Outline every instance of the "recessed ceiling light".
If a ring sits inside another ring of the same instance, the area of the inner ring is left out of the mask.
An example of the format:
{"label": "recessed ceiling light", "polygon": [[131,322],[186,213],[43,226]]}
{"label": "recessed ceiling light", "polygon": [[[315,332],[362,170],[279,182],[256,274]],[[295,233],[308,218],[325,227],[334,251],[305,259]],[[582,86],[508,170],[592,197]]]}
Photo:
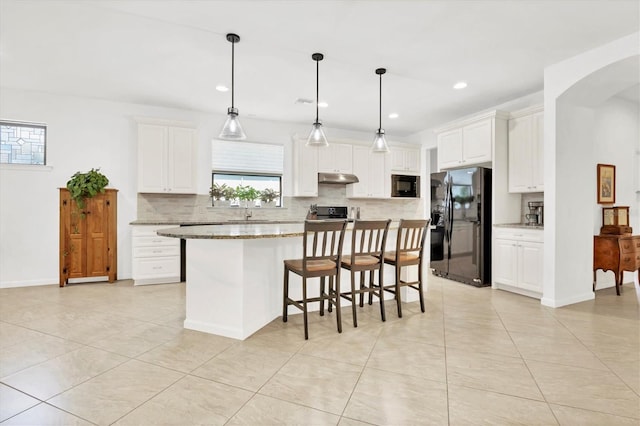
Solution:
{"label": "recessed ceiling light", "polygon": [[387,116],[391,119],[395,119],[399,117],[399,114],[397,113],[391,113]]}
{"label": "recessed ceiling light", "polygon": [[455,89],[460,90],[458,89],[463,89],[467,87],[467,83],[463,81],[459,81],[452,87]]}
{"label": "recessed ceiling light", "polygon": [[218,91],[222,92],[226,92],[230,89],[226,86],[222,85],[217,85],[215,89]]}
{"label": "recessed ceiling light", "polygon": [[319,102],[317,107],[324,108],[328,107],[328,103],[326,102]]}

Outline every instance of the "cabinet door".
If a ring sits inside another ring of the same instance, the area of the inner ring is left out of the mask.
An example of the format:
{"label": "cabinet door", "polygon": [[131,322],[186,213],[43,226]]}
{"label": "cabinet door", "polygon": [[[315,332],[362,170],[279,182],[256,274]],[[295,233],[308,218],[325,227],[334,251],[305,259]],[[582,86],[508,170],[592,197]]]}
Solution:
{"label": "cabinet door", "polygon": [[161,192],[166,192],[167,186],[167,163],[168,141],[168,130],[166,126],[146,124],[138,124],[138,192],[156,193]]}
{"label": "cabinet door", "polygon": [[353,168],[352,165],[352,145],[348,144],[331,144],[327,147],[318,147],[318,172],[339,173],[352,173]]}
{"label": "cabinet door", "polygon": [[318,195],[318,150],[325,148],[310,147],[306,146],[304,141],[300,140],[294,140],[293,159],[294,181],[294,196],[312,196],[314,197]]}
{"label": "cabinet door", "polygon": [[519,193],[531,191],[532,181],[532,170],[535,159],[532,155],[532,125],[533,121],[531,116],[526,116],[509,120],[508,147],[508,178],[509,192]]}
{"label": "cabinet door", "polygon": [[108,214],[107,197],[104,195],[96,195],[96,196],[86,200],[85,212],[86,266],[86,270],[85,277],[91,277],[104,276],[108,275],[109,266],[108,251],[109,244],[108,243]]}
{"label": "cabinet door", "polygon": [[538,192],[544,191],[544,112],[540,112],[532,115],[532,142],[533,154],[532,177],[532,185],[534,190]]}
{"label": "cabinet door", "polygon": [[418,174],[420,171],[420,150],[401,148],[391,148],[391,169],[394,171],[398,171],[404,173]]}
{"label": "cabinet door", "polygon": [[460,166],[462,159],[462,129],[455,129],[450,131],[439,134],[437,138],[437,150],[438,166],[440,170]]}
{"label": "cabinet door", "polygon": [[465,164],[488,162],[492,162],[492,120],[488,119],[480,122],[468,125],[463,128],[462,145],[462,159]]}
{"label": "cabinet door", "polygon": [[168,177],[167,182],[167,192],[187,194],[193,194],[197,193],[197,141],[195,129],[173,127],[169,127],[168,132],[168,152],[167,173]]}
{"label": "cabinet door", "polygon": [[515,286],[517,285],[517,244],[515,240],[499,239],[495,239],[493,270],[493,275],[495,283],[500,283]]}
{"label": "cabinet door", "polygon": [[368,147],[354,146],[353,149],[353,173],[359,178],[359,182],[357,183],[347,185],[347,196],[355,198],[364,198],[369,196],[370,182],[370,153]]}
{"label": "cabinet door", "polygon": [[518,243],[518,287],[535,292],[542,293],[543,253],[543,244],[541,243],[523,241]]}
{"label": "cabinet door", "polygon": [[386,161],[388,156],[382,153],[371,153],[367,147],[367,149],[369,156],[369,174],[368,178],[369,188],[369,196],[373,198],[388,198],[390,195],[390,190],[386,190],[390,187],[390,175],[387,171]]}

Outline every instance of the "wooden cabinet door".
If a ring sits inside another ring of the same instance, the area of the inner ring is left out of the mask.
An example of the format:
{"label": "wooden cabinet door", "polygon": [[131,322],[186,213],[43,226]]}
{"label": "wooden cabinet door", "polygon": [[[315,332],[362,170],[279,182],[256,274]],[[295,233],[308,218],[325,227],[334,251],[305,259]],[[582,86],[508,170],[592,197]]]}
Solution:
{"label": "wooden cabinet door", "polygon": [[375,153],[369,152],[369,174],[368,178],[369,186],[369,196],[373,198],[386,198],[390,197],[390,175],[387,171],[387,155],[382,153]]}
{"label": "wooden cabinet door", "polygon": [[371,185],[370,178],[370,153],[368,147],[354,146],[353,149],[353,173],[359,178],[359,182],[357,183],[347,185],[347,197],[362,198],[369,197],[369,193]]}
{"label": "wooden cabinet door", "polygon": [[108,253],[109,246],[108,241],[109,224],[107,219],[108,209],[107,205],[108,201],[106,195],[100,194],[92,198],[85,201],[85,212],[84,225],[85,233],[84,237],[85,243],[85,250],[86,268],[84,272],[84,276],[89,277],[104,276],[108,275],[109,264]]}
{"label": "wooden cabinet door", "polygon": [[352,145],[348,144],[331,144],[327,147],[318,147],[318,172],[337,173],[352,173],[353,168],[352,163],[353,154],[352,151]]}
{"label": "wooden cabinet door", "polygon": [[86,249],[86,221],[83,220],[81,211],[77,209],[77,204],[69,197],[69,193],[66,189],[61,191],[60,204],[60,281],[61,285],[68,278],[76,278],[84,276],[86,269],[86,261],[85,257]]}
{"label": "wooden cabinet door", "polygon": [[488,119],[480,122],[468,125],[463,127],[462,146],[462,159],[464,164],[472,164],[492,161],[492,142],[493,138],[492,131],[492,120]]}

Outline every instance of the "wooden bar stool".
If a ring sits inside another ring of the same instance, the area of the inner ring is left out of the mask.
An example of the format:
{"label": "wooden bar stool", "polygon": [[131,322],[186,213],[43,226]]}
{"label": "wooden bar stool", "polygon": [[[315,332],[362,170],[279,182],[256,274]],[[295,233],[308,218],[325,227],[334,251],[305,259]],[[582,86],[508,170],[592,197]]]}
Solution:
{"label": "wooden bar stool", "polygon": [[[332,304],[336,309],[337,332],[342,332],[340,303],[340,268],[346,221],[326,220],[328,221],[305,221],[303,240],[303,258],[284,260],[283,322],[287,322],[288,306],[292,305],[302,310],[303,314],[305,339],[308,339],[308,329],[307,306],[309,302],[320,302],[320,315],[324,315],[324,301],[328,300],[330,312]],[[289,297],[289,272],[293,272],[302,278],[302,299],[294,300]],[[307,279],[320,277],[320,289],[319,296],[310,298],[307,295]],[[325,280],[329,276],[329,288],[325,294]]]}
{"label": "wooden bar stool", "polygon": [[[400,291],[401,287],[409,287],[419,291],[419,296],[421,311],[425,312],[423,292],[423,280],[422,265],[425,240],[430,219],[424,220],[404,220],[403,218],[400,222],[397,234],[396,247],[395,251],[386,252],[384,256],[384,263],[395,266],[395,284],[391,285],[385,286],[383,290],[394,293],[397,305],[398,317],[402,318],[402,312]],[[403,267],[411,266],[418,265],[418,277],[416,281],[401,281],[401,271]]]}
{"label": "wooden bar stool", "polygon": [[[351,242],[351,255],[342,257],[341,267],[351,271],[351,292],[341,292],[340,296],[352,302],[353,326],[357,328],[356,295],[359,294],[359,306],[363,306],[363,294],[368,293],[368,304],[372,305],[372,295],[378,296],[380,303],[380,308],[382,321],[386,321],[384,304],[383,277],[383,258],[390,220],[355,220],[353,228]],[[356,290],[356,272],[359,272],[359,288]],[[378,271],[378,284],[374,283],[375,271]],[[368,270],[369,276],[368,285],[365,281],[365,275]]]}

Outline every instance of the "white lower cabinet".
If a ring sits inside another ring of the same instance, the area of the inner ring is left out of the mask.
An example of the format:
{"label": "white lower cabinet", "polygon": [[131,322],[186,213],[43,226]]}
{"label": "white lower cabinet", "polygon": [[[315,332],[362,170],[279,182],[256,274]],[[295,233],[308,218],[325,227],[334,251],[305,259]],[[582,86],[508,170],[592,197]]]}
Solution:
{"label": "white lower cabinet", "polygon": [[175,238],[162,237],[157,235],[156,231],[163,228],[168,228],[175,227],[178,225],[134,225],[132,232],[132,277],[135,285],[155,284],[180,282],[180,240]]}
{"label": "white lower cabinet", "polygon": [[544,249],[543,230],[538,229],[506,228],[494,227],[493,283],[495,288],[511,291],[534,297],[540,298],[543,291],[543,253]]}

